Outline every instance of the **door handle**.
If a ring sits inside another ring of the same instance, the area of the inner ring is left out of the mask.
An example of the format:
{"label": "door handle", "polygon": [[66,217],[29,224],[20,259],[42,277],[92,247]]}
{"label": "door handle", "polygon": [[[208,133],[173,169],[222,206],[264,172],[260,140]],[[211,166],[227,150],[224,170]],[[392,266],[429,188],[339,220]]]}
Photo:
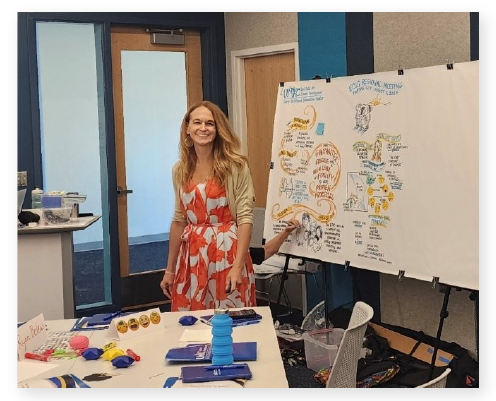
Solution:
{"label": "door handle", "polygon": [[133,190],[123,189],[122,187],[118,186],[117,187],[117,194],[118,196],[122,196],[133,193]]}

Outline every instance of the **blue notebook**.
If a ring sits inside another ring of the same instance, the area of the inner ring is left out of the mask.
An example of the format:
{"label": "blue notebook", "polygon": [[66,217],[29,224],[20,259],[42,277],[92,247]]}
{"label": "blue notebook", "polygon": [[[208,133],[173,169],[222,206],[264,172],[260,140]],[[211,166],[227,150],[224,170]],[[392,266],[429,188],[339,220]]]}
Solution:
{"label": "blue notebook", "polygon": [[107,325],[98,325],[88,326],[87,322],[88,322],[90,318],[88,317],[83,317],[76,320],[73,326],[70,330],[71,331],[88,331],[101,330],[105,330],[109,327],[108,323]]}
{"label": "blue notebook", "polygon": [[92,326],[100,326],[106,325],[108,326],[112,320],[113,319],[109,319],[105,320],[103,319],[108,316],[113,314],[109,313],[103,313],[101,314],[96,314],[89,318],[87,322],[87,326],[91,327]]}
{"label": "blue notebook", "polygon": [[[166,360],[172,362],[198,362],[211,361],[212,357],[211,350],[211,343],[204,343],[202,344],[191,344],[184,347],[174,348],[169,349],[165,357]],[[255,361],[257,358],[257,342],[240,342],[238,343],[233,343],[233,356],[235,361]]]}
{"label": "blue notebook", "polygon": [[209,366],[197,366],[181,367],[181,376],[183,383],[188,383],[212,381],[240,379],[250,379],[252,375],[248,365],[246,364],[239,364],[237,365],[230,365],[230,367],[220,367],[216,368],[211,365]]}
{"label": "blue notebook", "polygon": [[[118,312],[110,313],[106,313],[96,314],[91,317],[89,317],[87,321],[87,325],[88,327],[95,326],[102,326],[106,325],[108,326],[113,319],[125,316],[134,313],[132,312],[124,312],[116,311]],[[107,318],[109,319],[104,319]]]}

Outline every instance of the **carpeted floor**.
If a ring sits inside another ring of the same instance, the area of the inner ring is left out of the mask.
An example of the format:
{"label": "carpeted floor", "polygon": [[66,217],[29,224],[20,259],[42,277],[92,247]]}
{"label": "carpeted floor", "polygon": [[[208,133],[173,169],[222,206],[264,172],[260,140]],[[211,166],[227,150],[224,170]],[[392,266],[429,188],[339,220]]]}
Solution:
{"label": "carpeted floor", "polygon": [[[103,249],[79,252],[75,252],[73,261],[75,288],[75,302],[76,306],[105,301],[104,284],[104,256]],[[160,269],[165,267],[168,255],[168,241],[162,241],[143,244],[129,245],[130,271],[133,274],[147,271]]]}
{"label": "carpeted floor", "polygon": [[75,305],[79,306],[98,302],[102,302],[105,300],[104,291],[104,273],[103,250],[91,250],[93,251],[75,252],[73,260],[74,280],[74,291]]}
{"label": "carpeted floor", "polygon": [[[304,344],[303,340],[291,343],[281,339],[279,339],[281,353],[287,380],[290,388],[315,388],[326,387],[314,379],[315,372],[312,370],[307,368],[305,360],[299,358],[304,358]],[[293,309],[292,314],[278,316],[274,306],[271,305],[272,316],[276,316],[281,325],[286,324],[301,326],[303,318],[301,310]],[[260,300],[259,305],[264,305],[264,303]],[[291,358],[291,364],[289,361]]]}

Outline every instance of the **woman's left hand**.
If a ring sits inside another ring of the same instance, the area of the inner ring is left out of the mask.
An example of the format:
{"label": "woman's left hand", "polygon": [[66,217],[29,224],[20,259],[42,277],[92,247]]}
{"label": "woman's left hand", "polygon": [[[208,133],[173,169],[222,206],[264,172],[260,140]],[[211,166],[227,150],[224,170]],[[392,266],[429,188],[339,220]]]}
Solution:
{"label": "woman's left hand", "polygon": [[226,278],[226,289],[225,289],[227,294],[231,294],[236,288],[237,284],[241,284],[242,280],[241,281],[242,275],[242,267],[243,266],[239,267],[234,263]]}

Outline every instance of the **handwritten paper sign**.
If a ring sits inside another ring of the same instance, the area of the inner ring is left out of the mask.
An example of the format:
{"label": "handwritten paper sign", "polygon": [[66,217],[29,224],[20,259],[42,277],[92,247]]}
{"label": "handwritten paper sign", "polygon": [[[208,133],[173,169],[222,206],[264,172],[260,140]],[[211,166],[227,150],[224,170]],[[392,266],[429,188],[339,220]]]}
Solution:
{"label": "handwritten paper sign", "polygon": [[163,320],[159,308],[154,308],[149,310],[114,318],[112,321],[108,329],[109,331],[109,335],[114,338],[125,339],[131,338],[163,329]]}
{"label": "handwritten paper sign", "polygon": [[43,314],[41,314],[27,322],[18,328],[18,359],[21,360],[25,359],[25,352],[31,352],[43,345],[47,340],[47,332],[46,328]]}

